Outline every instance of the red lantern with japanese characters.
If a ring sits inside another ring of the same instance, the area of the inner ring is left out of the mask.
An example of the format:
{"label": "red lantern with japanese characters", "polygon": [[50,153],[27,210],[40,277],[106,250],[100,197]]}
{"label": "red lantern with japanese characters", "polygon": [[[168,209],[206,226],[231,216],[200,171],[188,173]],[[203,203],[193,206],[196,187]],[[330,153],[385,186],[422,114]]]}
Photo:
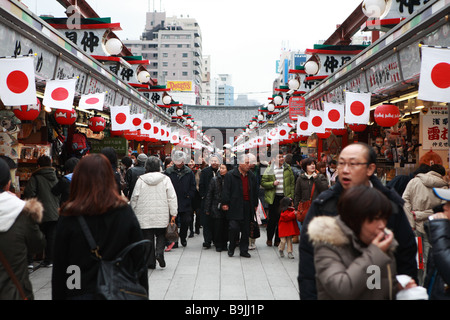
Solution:
{"label": "red lantern with japanese characters", "polygon": [[15,106],[13,107],[13,111],[15,115],[19,120],[24,121],[32,121],[36,119],[39,115],[41,110],[41,104],[39,99],[37,99],[37,103],[33,105],[29,105]]}
{"label": "red lantern with japanese characters", "polygon": [[384,127],[391,127],[397,124],[400,118],[400,113],[399,109],[396,105],[388,104],[384,104],[377,107],[374,112],[374,117],[375,121],[379,126]]}
{"label": "red lantern with japanese characters", "polygon": [[95,116],[90,118],[88,123],[89,129],[96,133],[102,132],[105,129],[106,125],[106,121],[103,117],[99,116]]}
{"label": "red lantern with japanese characters", "polygon": [[122,130],[115,131],[111,130],[110,132],[110,136],[113,137],[119,137],[123,135],[124,133],[124,131]]}
{"label": "red lantern with japanese characters", "polygon": [[362,124],[350,124],[348,125],[351,130],[355,132],[362,132],[366,130],[367,126],[368,125]]}
{"label": "red lantern with japanese characters", "polygon": [[76,112],[74,109],[70,110],[61,109],[57,109],[54,114],[55,119],[59,124],[64,125],[72,125],[76,122],[77,116]]}

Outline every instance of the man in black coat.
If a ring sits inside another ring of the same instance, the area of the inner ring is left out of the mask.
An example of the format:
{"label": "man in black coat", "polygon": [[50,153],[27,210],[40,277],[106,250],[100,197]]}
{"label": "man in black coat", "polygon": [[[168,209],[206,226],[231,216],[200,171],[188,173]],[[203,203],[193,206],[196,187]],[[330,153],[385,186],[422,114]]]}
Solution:
{"label": "man in black coat", "polygon": [[187,243],[186,240],[189,226],[192,219],[192,200],[194,199],[196,188],[195,177],[193,172],[189,167],[185,165],[186,155],[184,152],[178,150],[173,153],[172,157],[174,165],[168,168],[165,173],[171,180],[177,196],[178,208],[178,214],[180,225],[180,231],[179,235],[182,246],[186,247]]}
{"label": "man in black coat", "polygon": [[127,186],[124,191],[125,195],[130,199],[131,199],[134,188],[139,177],[140,176],[146,173],[145,170],[145,164],[148,158],[144,153],[142,153],[137,156],[137,162],[136,166],[132,167],[126,172],[125,179]]}
{"label": "man in black coat", "polygon": [[300,299],[305,300],[312,300],[317,299],[317,294],[315,281],[314,250],[309,240],[308,231],[308,224],[314,217],[323,215],[332,216],[337,216],[337,204],[341,194],[352,187],[360,185],[366,185],[371,186],[381,191],[390,199],[392,206],[392,214],[387,223],[387,228],[393,231],[395,238],[399,244],[395,254],[397,269],[397,274],[405,274],[411,276],[417,283],[417,264],[416,260],[417,248],[415,237],[407,218],[403,210],[403,200],[395,190],[384,187],[378,178],[373,175],[376,169],[376,155],[372,148],[365,144],[361,143],[355,143],[344,148],[340,154],[338,162],[338,180],[334,186],[320,194],[313,202],[303,223],[299,248],[300,256],[299,261],[299,273],[298,278],[300,294]]}
{"label": "man in black coat", "polygon": [[222,210],[226,212],[226,217],[229,222],[229,241],[228,254],[231,258],[234,254],[236,243],[240,232],[240,240],[239,244],[240,250],[240,256],[250,258],[248,251],[249,244],[250,220],[255,214],[258,204],[258,187],[256,177],[250,170],[250,159],[248,154],[242,156],[236,168],[226,174],[224,180],[224,184],[222,194]]}
{"label": "man in black coat", "polygon": [[210,248],[213,237],[212,230],[212,224],[210,216],[206,215],[205,208],[205,201],[211,181],[219,172],[218,171],[221,163],[222,163],[220,155],[214,154],[210,156],[209,163],[210,165],[202,170],[200,174],[199,188],[199,192],[201,199],[201,208],[200,210],[202,219],[201,220],[203,228],[203,234],[204,240],[203,247]]}

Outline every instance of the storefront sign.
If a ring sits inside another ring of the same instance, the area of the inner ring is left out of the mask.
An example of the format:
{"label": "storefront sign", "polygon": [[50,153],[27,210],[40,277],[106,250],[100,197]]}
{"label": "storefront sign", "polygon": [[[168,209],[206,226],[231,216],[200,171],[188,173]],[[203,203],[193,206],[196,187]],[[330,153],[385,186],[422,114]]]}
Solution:
{"label": "storefront sign", "polygon": [[448,106],[439,107],[441,106],[434,106],[429,109],[427,114],[422,117],[423,130],[422,128],[423,140],[422,145],[425,150],[431,149],[436,150],[448,150],[449,147],[448,142]]}
{"label": "storefront sign", "polygon": [[366,74],[368,83],[369,91],[372,93],[382,93],[387,91],[398,83],[402,80],[400,74],[400,66],[398,60],[398,56],[394,54],[373,66],[368,70]]}
{"label": "storefront sign", "polygon": [[56,75],[55,79],[60,80],[71,79],[78,78],[76,85],[75,92],[79,95],[83,94],[87,81],[88,77],[86,73],[80,70],[73,65],[69,63],[62,59],[58,59]]}
{"label": "storefront sign", "polygon": [[91,146],[91,153],[100,153],[103,148],[107,147],[111,147],[115,149],[118,154],[126,154],[128,151],[128,144],[126,139],[121,137],[107,137],[109,138],[105,138],[102,140],[90,140]]}
{"label": "storefront sign", "polygon": [[57,59],[56,55],[52,54],[41,46],[35,43],[31,40],[22,36],[21,34],[4,25],[0,25],[0,56],[16,56],[32,54],[36,53],[35,64],[36,78],[45,79],[53,79]]}
{"label": "storefront sign", "polygon": [[288,103],[289,111],[289,117],[292,121],[296,121],[298,116],[306,116],[306,113],[305,98],[301,96],[292,96],[289,100],[289,105]]}
{"label": "storefront sign", "polygon": [[188,91],[192,91],[192,81],[167,81],[167,88],[170,88],[171,91],[180,91],[184,92]]}

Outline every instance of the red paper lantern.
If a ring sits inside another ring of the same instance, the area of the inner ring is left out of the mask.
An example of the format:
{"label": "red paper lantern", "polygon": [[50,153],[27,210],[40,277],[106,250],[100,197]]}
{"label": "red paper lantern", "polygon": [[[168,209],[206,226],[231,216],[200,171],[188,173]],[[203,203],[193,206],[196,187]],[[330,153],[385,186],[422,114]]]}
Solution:
{"label": "red paper lantern", "polygon": [[360,124],[350,124],[348,125],[351,130],[355,132],[362,132],[366,130],[367,126],[368,125]]}
{"label": "red paper lantern", "polygon": [[388,104],[384,104],[377,107],[374,112],[374,116],[375,122],[379,125],[383,127],[391,127],[397,124],[400,118],[400,113],[399,109],[396,105]]}
{"label": "red paper lantern", "polygon": [[332,133],[336,136],[340,136],[344,135],[347,131],[347,129],[345,128],[341,128],[343,129],[332,129]]}
{"label": "red paper lantern", "polygon": [[322,139],[326,139],[330,137],[331,135],[331,131],[332,133],[331,129],[324,129],[327,131],[324,133],[316,133],[318,138]]}
{"label": "red paper lantern", "polygon": [[125,130],[123,133],[124,138],[128,140],[129,141],[135,140],[136,136],[137,138],[138,132],[139,131],[135,131]]}
{"label": "red paper lantern", "polygon": [[13,107],[13,111],[15,115],[19,120],[24,121],[32,121],[36,119],[39,115],[41,110],[41,103],[39,99],[37,97],[37,103],[33,105],[29,105],[15,106]]}
{"label": "red paper lantern", "polygon": [[101,132],[105,129],[106,125],[106,121],[103,117],[99,116],[94,116],[89,119],[88,124],[89,128],[95,133]]}
{"label": "red paper lantern", "polygon": [[124,133],[124,131],[123,130],[115,131],[111,130],[110,132],[110,136],[113,137],[119,137],[123,135]]}
{"label": "red paper lantern", "polygon": [[77,115],[75,110],[74,109],[70,110],[61,109],[57,109],[54,114],[55,119],[59,124],[64,125],[71,125],[75,123],[77,119]]}

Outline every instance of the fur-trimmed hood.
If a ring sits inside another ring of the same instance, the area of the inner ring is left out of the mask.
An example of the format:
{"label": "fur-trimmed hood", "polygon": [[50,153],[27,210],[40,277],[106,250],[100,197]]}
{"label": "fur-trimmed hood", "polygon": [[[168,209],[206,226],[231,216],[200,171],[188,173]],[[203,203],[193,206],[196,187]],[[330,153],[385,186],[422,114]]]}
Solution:
{"label": "fur-trimmed hood", "polygon": [[19,198],[15,195],[11,193],[7,192],[2,192],[0,195],[0,232],[5,232],[9,230],[14,223],[21,212],[28,214],[33,220],[39,223],[42,221],[43,213],[43,207],[41,203],[36,199],[31,199],[24,201]]}
{"label": "fur-trimmed hood", "polygon": [[[325,216],[318,216],[313,219],[308,226],[308,234],[313,245],[314,246],[320,243],[324,243],[339,247],[348,245],[352,242],[354,247],[358,249],[362,244],[351,229],[341,220],[339,216],[335,217]],[[398,244],[394,238],[389,249],[394,251]],[[392,232],[389,229],[388,232]]]}

